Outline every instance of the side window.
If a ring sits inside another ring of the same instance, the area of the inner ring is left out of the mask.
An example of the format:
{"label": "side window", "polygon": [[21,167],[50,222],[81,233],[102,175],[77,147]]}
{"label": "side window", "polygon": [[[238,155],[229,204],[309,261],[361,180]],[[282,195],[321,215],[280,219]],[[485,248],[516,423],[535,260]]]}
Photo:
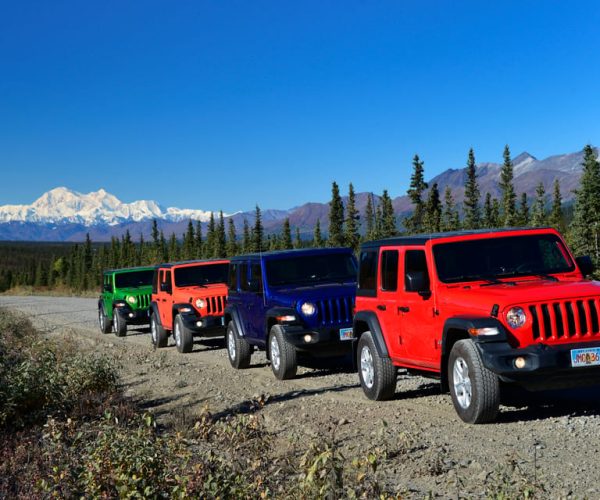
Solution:
{"label": "side window", "polygon": [[408,250],[405,254],[405,290],[415,292],[429,290],[430,286],[429,276],[425,254],[424,250]]}
{"label": "side window", "polygon": [[237,290],[238,286],[237,279],[237,274],[238,264],[235,264],[231,263],[229,267],[228,278],[228,288],[231,290]]}
{"label": "side window", "polygon": [[359,295],[374,296],[376,295],[377,278],[377,274],[378,252],[376,248],[372,250],[368,250],[361,252],[359,260],[359,267],[358,288],[357,292]]}
{"label": "side window", "polygon": [[171,280],[171,272],[170,270],[165,272],[165,284],[166,282],[168,286],[170,289],[172,285]]}
{"label": "side window", "polygon": [[381,253],[381,263],[380,267],[381,273],[381,290],[386,291],[396,291],[398,283],[398,274],[399,254],[397,250],[386,250]]}
{"label": "side window", "polygon": [[251,291],[258,292],[262,292],[263,288],[261,267],[260,263],[252,263],[250,271],[250,283]]}
{"label": "side window", "polygon": [[239,286],[240,290],[245,291],[249,291],[248,267],[248,266],[247,262],[239,265],[239,282],[240,280]]}
{"label": "side window", "polygon": [[154,272],[152,283],[152,293],[154,294],[158,293],[159,285],[158,287],[159,276],[159,272],[161,272],[157,269],[155,269]]}

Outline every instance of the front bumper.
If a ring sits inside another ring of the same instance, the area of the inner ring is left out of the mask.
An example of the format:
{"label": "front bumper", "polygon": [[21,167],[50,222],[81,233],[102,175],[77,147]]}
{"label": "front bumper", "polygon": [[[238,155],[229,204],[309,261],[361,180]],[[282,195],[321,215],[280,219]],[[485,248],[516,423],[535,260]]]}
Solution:
{"label": "front bumper", "polygon": [[[540,344],[521,349],[513,348],[503,342],[484,342],[476,343],[484,365],[493,372],[499,375],[502,380],[508,382],[513,382],[531,389],[548,389],[600,384],[600,365],[594,366],[572,367],[571,362],[571,351],[575,349],[600,348],[600,341],[595,341],[548,346],[544,344]],[[515,366],[516,357],[522,357],[525,361],[525,366],[520,369]]]}
{"label": "front bumper", "polygon": [[202,317],[195,314],[180,314],[182,320],[185,327],[191,331],[194,335],[203,336],[220,336],[225,334],[226,328],[224,316],[206,316]]}
{"label": "front bumper", "polygon": [[150,322],[149,309],[134,310],[127,306],[124,306],[115,308],[121,319],[127,323],[125,324],[132,325],[147,324]]}
{"label": "front bumper", "polygon": [[[340,334],[340,330],[347,329],[352,330],[352,325],[346,325],[335,328],[324,328],[308,329],[300,325],[282,325],[284,335],[287,341],[296,347],[296,349],[309,352],[314,355],[321,354],[326,356],[337,355],[344,355],[352,352],[354,338],[349,338],[341,341]],[[310,339],[307,343],[308,336]]]}

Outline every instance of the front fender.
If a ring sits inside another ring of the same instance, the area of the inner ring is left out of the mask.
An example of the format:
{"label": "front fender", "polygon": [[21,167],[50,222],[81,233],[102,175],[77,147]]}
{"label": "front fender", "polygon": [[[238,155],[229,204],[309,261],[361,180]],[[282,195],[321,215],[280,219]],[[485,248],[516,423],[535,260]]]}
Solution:
{"label": "front fender", "polygon": [[[385,338],[378,319],[375,313],[371,311],[359,311],[354,315],[353,324],[354,337],[358,338],[363,332],[367,330],[371,332],[378,354],[382,358],[389,358],[389,352],[385,340]],[[362,325],[366,325],[366,330],[360,326]]]}
{"label": "front fender", "polygon": [[224,314],[226,322],[233,321],[235,326],[235,329],[240,337],[245,337],[246,333],[242,319],[242,316],[237,306],[233,305],[228,305],[225,309]]}

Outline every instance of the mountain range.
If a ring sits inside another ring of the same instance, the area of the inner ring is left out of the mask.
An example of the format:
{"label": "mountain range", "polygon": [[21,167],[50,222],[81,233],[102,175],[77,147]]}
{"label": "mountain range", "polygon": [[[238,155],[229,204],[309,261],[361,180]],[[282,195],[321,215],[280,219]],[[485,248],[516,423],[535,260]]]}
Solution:
{"label": "mountain range", "polygon": [[[166,208],[154,201],[146,200],[124,203],[103,189],[85,195],[63,187],[59,187],[45,193],[30,205],[0,205],[0,240],[41,241],[82,241],[88,232],[93,241],[107,241],[113,236],[121,236],[128,230],[135,239],[141,234],[147,239],[154,219],[167,236],[173,233],[179,236],[184,232],[190,219],[202,222],[204,227],[210,216],[210,211],[172,207]],[[540,160],[525,151],[513,158],[515,191],[519,195],[524,191],[532,201],[535,194],[535,190],[539,182],[543,184],[549,199],[552,192],[554,180],[559,179],[563,202],[572,202],[582,171],[583,152],[578,152],[553,156]],[[266,232],[279,231],[283,221],[287,216],[293,229],[298,227],[303,234],[311,235],[315,224],[319,219],[323,231],[327,232],[329,203],[310,202],[290,209],[263,209],[261,213]],[[448,169],[428,181],[429,187],[436,183],[442,196],[447,185],[451,188],[455,202],[460,206],[464,198],[464,186],[466,179],[466,168]],[[499,180],[502,164],[488,162],[477,164],[476,169],[482,200],[488,191],[493,197],[500,197]],[[391,201],[399,219],[410,213],[412,206],[407,196],[398,196]],[[251,226],[254,222],[254,211],[225,215],[232,217],[239,234],[245,218]],[[363,212],[370,194],[362,192],[356,195],[356,205],[359,211]],[[380,197],[374,195],[375,202]]]}

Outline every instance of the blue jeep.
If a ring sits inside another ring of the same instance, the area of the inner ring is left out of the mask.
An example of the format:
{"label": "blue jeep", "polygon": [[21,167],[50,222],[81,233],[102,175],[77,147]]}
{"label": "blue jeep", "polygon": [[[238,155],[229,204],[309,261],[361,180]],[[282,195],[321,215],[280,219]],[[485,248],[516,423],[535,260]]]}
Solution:
{"label": "blue jeep", "polygon": [[297,353],[319,356],[345,355],[352,351],[352,323],[357,275],[357,262],[350,248],[328,248],[279,251],[239,256],[231,259],[229,274],[229,295],[225,315],[227,327],[226,340],[229,359],[233,368],[248,368],[254,347],[265,350],[275,376],[280,380],[292,378],[297,374]]}

